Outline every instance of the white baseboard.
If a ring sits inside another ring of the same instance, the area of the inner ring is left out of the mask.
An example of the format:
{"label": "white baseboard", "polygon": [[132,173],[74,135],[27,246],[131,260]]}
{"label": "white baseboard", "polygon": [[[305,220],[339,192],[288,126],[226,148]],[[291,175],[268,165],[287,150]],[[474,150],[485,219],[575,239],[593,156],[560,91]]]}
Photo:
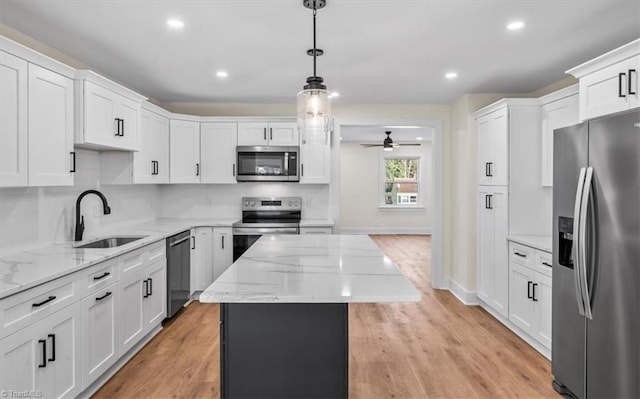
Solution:
{"label": "white baseboard", "polygon": [[351,235],[354,234],[404,234],[427,235],[432,235],[432,228],[410,227],[366,227],[350,228],[340,227],[339,230],[339,234]]}
{"label": "white baseboard", "polygon": [[479,303],[476,291],[469,291],[467,290],[457,282],[448,278],[448,287],[449,291],[453,293],[463,304],[468,305],[478,305]]}

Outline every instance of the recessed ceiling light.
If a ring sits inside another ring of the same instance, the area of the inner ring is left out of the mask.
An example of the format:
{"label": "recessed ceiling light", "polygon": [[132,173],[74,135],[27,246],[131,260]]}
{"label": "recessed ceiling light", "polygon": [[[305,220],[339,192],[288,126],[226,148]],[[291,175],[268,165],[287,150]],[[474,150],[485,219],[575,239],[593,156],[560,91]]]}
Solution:
{"label": "recessed ceiling light", "polygon": [[507,26],[507,29],[512,30],[517,30],[522,29],[525,25],[526,24],[522,21],[512,21],[514,22],[510,22]]}
{"label": "recessed ceiling light", "polygon": [[458,76],[456,72],[449,72],[445,74],[445,77],[448,79],[453,79],[457,77]]}
{"label": "recessed ceiling light", "polygon": [[167,20],[167,25],[172,28],[176,29],[180,29],[184,27],[184,22],[180,20],[176,19],[171,19]]}
{"label": "recessed ceiling light", "polygon": [[223,70],[219,70],[216,72],[216,76],[219,78],[227,78],[228,76],[228,72]]}
{"label": "recessed ceiling light", "polygon": [[423,137],[416,137],[416,140],[421,141],[423,140]]}
{"label": "recessed ceiling light", "polygon": [[327,96],[330,98],[336,98],[340,96],[340,93],[338,92],[332,92]]}

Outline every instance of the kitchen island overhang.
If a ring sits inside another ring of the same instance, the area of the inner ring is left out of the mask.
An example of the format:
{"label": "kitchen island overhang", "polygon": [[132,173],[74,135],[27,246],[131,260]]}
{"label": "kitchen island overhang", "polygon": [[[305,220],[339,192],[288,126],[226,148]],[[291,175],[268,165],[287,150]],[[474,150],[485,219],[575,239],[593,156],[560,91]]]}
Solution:
{"label": "kitchen island overhang", "polygon": [[328,398],[348,397],[348,303],[374,303],[419,302],[420,294],[399,270],[382,252],[367,235],[275,235],[262,237],[208,288],[200,296],[200,302],[220,303],[221,383],[221,397],[226,398]]}

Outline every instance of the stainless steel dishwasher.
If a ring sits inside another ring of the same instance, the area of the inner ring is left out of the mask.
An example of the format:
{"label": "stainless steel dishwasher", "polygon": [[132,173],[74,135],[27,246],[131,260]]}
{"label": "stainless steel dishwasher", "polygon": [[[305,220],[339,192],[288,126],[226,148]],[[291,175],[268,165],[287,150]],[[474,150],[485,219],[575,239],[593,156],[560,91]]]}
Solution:
{"label": "stainless steel dishwasher", "polygon": [[185,231],[168,238],[166,242],[167,264],[167,317],[171,318],[190,300],[190,231]]}

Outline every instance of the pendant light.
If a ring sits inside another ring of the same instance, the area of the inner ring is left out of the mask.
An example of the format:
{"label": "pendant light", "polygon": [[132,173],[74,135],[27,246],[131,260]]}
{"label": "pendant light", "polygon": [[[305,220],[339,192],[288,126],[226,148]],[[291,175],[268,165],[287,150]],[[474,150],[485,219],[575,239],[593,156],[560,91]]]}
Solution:
{"label": "pendant light", "polygon": [[307,50],[307,55],[313,56],[313,76],[307,78],[307,83],[301,91],[297,95],[297,116],[298,128],[302,135],[303,142],[308,143],[327,143],[331,126],[331,113],[330,108],[329,93],[323,83],[323,78],[316,75],[316,61],[317,57],[323,55],[323,49],[316,49],[316,18],[317,10],[326,7],[326,0],[303,0],[304,7],[313,10],[313,49]]}

